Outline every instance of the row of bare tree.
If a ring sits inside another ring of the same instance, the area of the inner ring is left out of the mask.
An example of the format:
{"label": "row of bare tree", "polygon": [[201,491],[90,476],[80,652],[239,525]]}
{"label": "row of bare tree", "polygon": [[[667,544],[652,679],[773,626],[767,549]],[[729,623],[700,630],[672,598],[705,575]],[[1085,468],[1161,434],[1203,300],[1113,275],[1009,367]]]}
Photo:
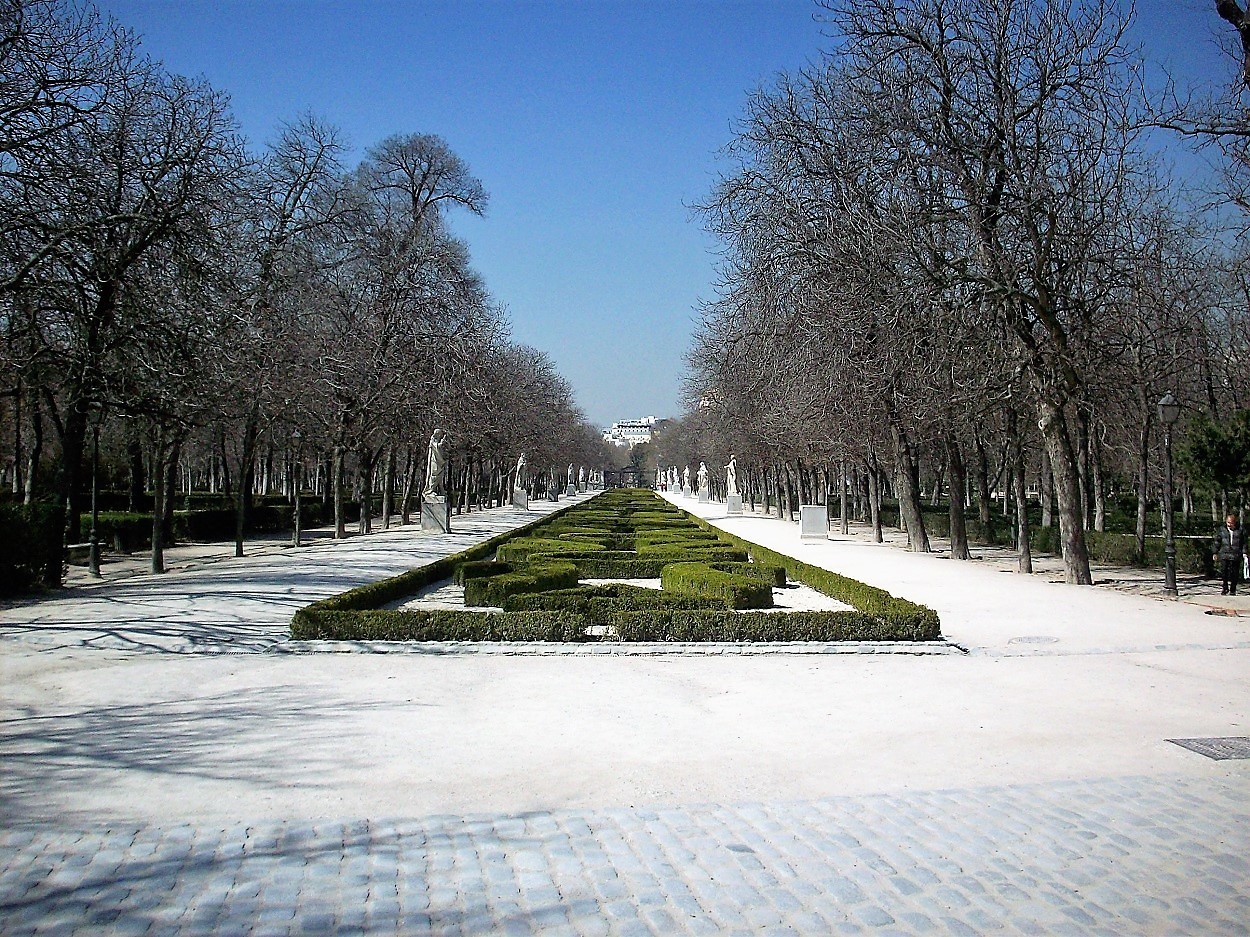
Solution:
{"label": "row of bare tree", "polygon": [[67,504],[67,535],[75,540],[88,493],[92,435],[101,434],[104,478],[153,491],[153,566],[160,570],[163,523],[179,480],[202,479],[235,495],[239,553],[258,466],[277,451],[293,469],[327,459],[338,534],[344,534],[344,480],[354,475],[358,494],[368,505],[374,484],[420,490],[426,440],[435,426],[449,430],[463,498],[502,499],[501,478],[524,450],[533,469],[599,462],[600,440],[576,407],[569,386],[544,354],[510,341],[505,313],[471,268],[466,247],[447,227],[451,211],[483,212],[488,196],[466,164],[437,135],[395,135],[370,148],[358,166],[344,165],[348,150],[336,129],[309,115],[289,123],[257,152],[239,134],[225,95],[201,81],[181,78],[140,54],[136,37],[89,6],[65,0],[0,0],[0,392],[5,471],[15,497]]}
{"label": "row of bare tree", "polygon": [[[1085,530],[1103,525],[1109,488],[1136,488],[1139,543],[1144,541],[1148,506],[1162,477],[1157,402],[1169,390],[1189,409],[1218,420],[1245,406],[1250,380],[1250,262],[1205,213],[1189,209],[1158,163],[1159,113],[1143,92],[1123,4],[1109,0],[822,0],[837,47],[814,64],[752,95],[729,152],[733,165],[701,208],[708,227],[725,245],[719,297],[707,305],[690,355],[689,410],[683,441],[669,440],[674,460],[738,458],[750,488],[754,476],[770,491],[798,490],[816,467],[825,490],[846,490],[842,479],[857,476],[866,494],[889,481],[914,550],[930,549],[921,509],[922,474],[950,490],[952,555],[966,559],[965,492],[975,488],[987,512],[995,459],[1021,505],[1029,478],[1053,498],[1068,582],[1091,582]],[[1027,568],[1028,512],[1020,510],[1022,567]]]}

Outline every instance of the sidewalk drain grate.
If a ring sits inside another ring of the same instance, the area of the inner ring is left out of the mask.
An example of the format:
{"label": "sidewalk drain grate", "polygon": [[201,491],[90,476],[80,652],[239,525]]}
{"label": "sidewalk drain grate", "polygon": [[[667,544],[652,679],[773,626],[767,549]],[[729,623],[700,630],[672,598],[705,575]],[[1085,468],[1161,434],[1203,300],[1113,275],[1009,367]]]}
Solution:
{"label": "sidewalk drain grate", "polygon": [[1009,639],[1008,644],[1051,644],[1058,643],[1060,639],[1052,636],[1032,635],[1034,636],[1022,636]]}
{"label": "sidewalk drain grate", "polygon": [[1167,741],[1205,756],[1214,760],[1241,760],[1250,759],[1250,737],[1219,737],[1215,738],[1167,739]]}

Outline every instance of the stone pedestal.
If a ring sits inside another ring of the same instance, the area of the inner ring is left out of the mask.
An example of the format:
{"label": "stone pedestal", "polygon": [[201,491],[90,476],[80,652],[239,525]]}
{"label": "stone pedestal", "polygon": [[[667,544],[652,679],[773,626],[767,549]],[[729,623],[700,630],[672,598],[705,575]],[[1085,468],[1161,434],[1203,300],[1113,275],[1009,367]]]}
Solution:
{"label": "stone pedestal", "polygon": [[682,496],[687,498],[691,497],[691,490],[689,486],[685,486],[683,485],[681,490]]}
{"label": "stone pedestal", "polygon": [[706,487],[701,487],[698,492],[698,501],[701,503],[708,503],[710,500],[710,490]]}
{"label": "stone pedestal", "polygon": [[450,523],[449,506],[445,498],[427,497],[422,501],[421,518],[421,530],[426,531],[446,533],[450,533]]}
{"label": "stone pedestal", "polygon": [[574,496],[577,492],[575,486],[571,485],[567,485],[565,492],[565,496],[568,497]]}
{"label": "stone pedestal", "polygon": [[511,501],[512,506],[524,510],[528,510],[529,504],[529,497],[526,489],[517,488],[513,488],[512,492]]}
{"label": "stone pedestal", "polygon": [[741,495],[735,494],[727,496],[727,514],[743,514],[743,504]]}
{"label": "stone pedestal", "polygon": [[547,497],[550,502],[559,502],[559,493],[557,489],[551,488],[553,489],[549,489]]}
{"label": "stone pedestal", "polygon": [[800,505],[800,538],[815,538],[826,539],[828,535],[827,507],[823,505]]}

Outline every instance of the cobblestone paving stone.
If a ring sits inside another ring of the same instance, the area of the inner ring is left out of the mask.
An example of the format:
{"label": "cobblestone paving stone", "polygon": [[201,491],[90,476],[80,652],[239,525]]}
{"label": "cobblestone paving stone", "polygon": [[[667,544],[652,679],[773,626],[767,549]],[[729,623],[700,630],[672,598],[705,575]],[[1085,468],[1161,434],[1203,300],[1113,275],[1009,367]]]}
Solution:
{"label": "cobblestone paving stone", "polygon": [[404,820],[294,821],[220,827],[119,825],[90,831],[19,825],[0,832],[0,934],[484,934],[657,935],[680,934],[1250,934],[1250,775],[1227,778],[1140,777],[834,798],[818,801],[436,817]]}

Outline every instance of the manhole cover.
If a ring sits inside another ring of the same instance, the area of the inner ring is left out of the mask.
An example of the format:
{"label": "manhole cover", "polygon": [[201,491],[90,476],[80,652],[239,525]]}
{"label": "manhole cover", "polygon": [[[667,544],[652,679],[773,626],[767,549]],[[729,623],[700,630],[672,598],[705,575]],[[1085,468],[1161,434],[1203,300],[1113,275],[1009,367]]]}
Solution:
{"label": "manhole cover", "polygon": [[1225,737],[1217,738],[1169,739],[1167,741],[1215,760],[1250,759],[1250,737]]}
{"label": "manhole cover", "polygon": [[1020,636],[1008,640],[1008,644],[1051,644],[1058,643],[1060,639],[1056,637],[1048,636]]}

